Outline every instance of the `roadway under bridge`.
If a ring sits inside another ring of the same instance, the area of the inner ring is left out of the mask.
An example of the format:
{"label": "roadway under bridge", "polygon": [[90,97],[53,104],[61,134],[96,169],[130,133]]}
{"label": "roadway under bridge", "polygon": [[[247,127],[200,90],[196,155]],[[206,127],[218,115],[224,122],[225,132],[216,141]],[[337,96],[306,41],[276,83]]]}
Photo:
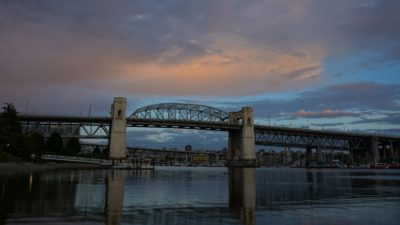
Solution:
{"label": "roadway under bridge", "polygon": [[[141,127],[172,128],[219,131],[228,133],[228,146],[227,159],[233,161],[240,161],[244,166],[255,161],[255,145],[300,148],[306,149],[309,161],[313,159],[313,150],[316,154],[318,160],[322,150],[341,150],[348,151],[352,154],[368,158],[370,162],[378,162],[384,157],[399,158],[400,138],[390,136],[320,130],[290,128],[286,127],[258,125],[254,124],[252,108],[244,107],[238,112],[228,112],[212,107],[193,104],[169,103],[152,105],[140,108],[128,116],[125,111],[126,106],[124,98],[116,98],[113,105],[112,116],[96,117],[52,115],[18,115],[26,133],[40,133],[48,138],[53,132],[57,132],[64,138],[76,137],[82,139],[106,139],[116,143],[121,141],[125,143],[126,129],[130,127]],[[123,150],[126,156],[125,146]]]}

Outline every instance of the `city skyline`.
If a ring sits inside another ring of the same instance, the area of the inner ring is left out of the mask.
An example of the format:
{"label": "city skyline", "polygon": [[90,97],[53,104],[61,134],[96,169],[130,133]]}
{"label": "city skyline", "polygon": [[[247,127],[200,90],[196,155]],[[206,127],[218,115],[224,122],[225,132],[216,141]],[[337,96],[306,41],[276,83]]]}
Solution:
{"label": "city skyline", "polygon": [[[228,111],[236,111],[245,105],[253,107],[256,121],[263,124],[281,125],[319,129],[383,132],[398,135],[400,122],[400,42],[400,30],[396,28],[400,21],[400,3],[396,1],[314,1],[310,0],[292,1],[176,1],[122,1],[114,4],[103,1],[31,1],[0,1],[0,103],[13,102],[20,112],[80,114],[87,115],[90,107],[91,115],[107,115],[114,96],[124,96],[128,98],[128,114],[132,113],[136,108],[162,102],[180,102],[210,105]],[[128,142],[153,146],[158,144],[175,143],[179,146],[190,143],[199,148],[226,145],[227,135],[213,132],[166,129],[135,129],[129,131]]]}

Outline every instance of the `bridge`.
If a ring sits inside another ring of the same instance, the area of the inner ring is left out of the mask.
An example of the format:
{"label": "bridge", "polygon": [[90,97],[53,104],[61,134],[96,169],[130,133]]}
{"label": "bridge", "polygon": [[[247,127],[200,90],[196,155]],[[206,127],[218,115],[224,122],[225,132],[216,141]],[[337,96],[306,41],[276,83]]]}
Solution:
{"label": "bridge", "polygon": [[306,149],[307,160],[313,160],[315,151],[318,160],[322,159],[322,150],[344,150],[350,152],[351,157],[355,155],[366,157],[372,162],[379,162],[383,156],[399,157],[400,138],[381,135],[376,135],[320,130],[302,129],[254,124],[253,111],[251,107],[244,107],[238,112],[228,112],[212,107],[193,104],[171,103],[156,104],[140,108],[126,116],[126,99],[119,97],[114,99],[110,117],[95,117],[48,115],[18,115],[26,133],[38,132],[48,137],[54,132],[59,132],[63,138],[73,137],[85,139],[109,139],[110,159],[122,159],[126,157],[126,127],[141,127],[174,128],[204,130],[210,130],[228,132],[228,149],[226,157],[231,166],[250,166],[255,164],[255,145],[261,145],[283,147],[292,147]]}

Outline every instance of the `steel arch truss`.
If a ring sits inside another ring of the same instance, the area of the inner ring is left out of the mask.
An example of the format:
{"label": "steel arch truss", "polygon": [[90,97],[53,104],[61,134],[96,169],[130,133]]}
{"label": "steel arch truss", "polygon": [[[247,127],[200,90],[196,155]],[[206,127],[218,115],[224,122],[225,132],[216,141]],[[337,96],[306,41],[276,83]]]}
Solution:
{"label": "steel arch truss", "polygon": [[29,122],[22,122],[21,124],[23,128],[24,133],[30,134],[37,133],[41,134],[46,138],[50,137],[51,134],[55,132],[59,133],[61,137],[66,138],[73,138],[71,137],[86,139],[94,139],[92,138],[101,139],[107,139],[109,136],[109,124],[103,123],[87,123],[65,122],[60,122],[33,121]]}
{"label": "steel arch truss", "polygon": [[256,131],[255,134],[255,141],[257,145],[263,145],[283,147],[289,147],[287,146],[303,148],[310,147],[322,147],[330,149],[346,150],[355,149],[367,149],[369,145],[369,140],[364,138],[352,138],[326,135],[322,135],[301,133],[290,133],[282,132],[270,131],[264,130],[266,131]]}
{"label": "steel arch truss", "polygon": [[160,104],[152,105],[140,108],[135,111],[128,119],[154,120],[175,121],[203,122],[214,123],[227,123],[229,115],[228,113],[218,109],[212,107],[200,105],[192,104],[170,103]]}

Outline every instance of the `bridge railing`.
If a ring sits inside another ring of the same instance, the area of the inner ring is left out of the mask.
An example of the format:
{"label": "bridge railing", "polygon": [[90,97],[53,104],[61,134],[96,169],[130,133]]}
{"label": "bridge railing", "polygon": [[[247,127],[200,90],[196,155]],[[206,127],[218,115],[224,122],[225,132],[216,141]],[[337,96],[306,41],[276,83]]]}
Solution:
{"label": "bridge railing", "polygon": [[365,137],[370,136],[375,136],[383,138],[396,138],[396,139],[400,138],[400,134],[394,134],[389,132],[379,131],[372,131],[350,130],[330,129],[318,128],[320,129],[315,128],[311,128],[303,126],[286,125],[286,124],[282,125],[282,124],[267,125],[263,124],[255,124],[255,129],[289,129],[295,131],[315,133],[320,133],[322,132],[327,134],[331,134],[345,136],[352,135],[357,136],[361,136]]}
{"label": "bridge railing", "polygon": [[83,157],[69,156],[55,155],[47,154],[43,154],[42,157],[42,159],[49,160],[54,160],[67,161],[84,162],[88,162],[100,164],[104,160],[100,159],[88,158]]}
{"label": "bridge railing", "polygon": [[56,112],[47,112],[39,111],[41,112],[34,111],[36,112],[17,112],[17,115],[20,116],[46,116],[46,117],[50,116],[54,116],[71,117],[77,117],[81,118],[88,117],[90,118],[95,117],[103,118],[104,117],[111,117],[110,115],[106,115],[90,114],[91,115],[84,113],[74,113]]}
{"label": "bridge railing", "polygon": [[233,123],[226,120],[222,121],[202,121],[186,119],[163,119],[145,118],[127,118],[127,121],[137,121],[156,122],[175,122],[190,123],[209,124],[213,124],[217,125],[220,124],[224,124],[228,125],[233,124],[237,125],[241,123]]}

